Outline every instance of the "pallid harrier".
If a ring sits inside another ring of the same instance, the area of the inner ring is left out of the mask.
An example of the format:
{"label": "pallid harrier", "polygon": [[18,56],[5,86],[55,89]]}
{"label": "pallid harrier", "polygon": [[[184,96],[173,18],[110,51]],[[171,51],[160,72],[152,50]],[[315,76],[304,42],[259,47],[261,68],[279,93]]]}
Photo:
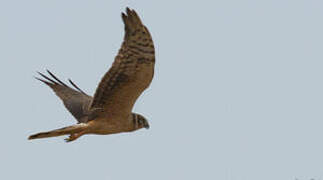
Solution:
{"label": "pallid harrier", "polygon": [[125,34],[123,43],[109,71],[104,75],[99,84],[93,97],[89,96],[70,80],[69,81],[75,89],[71,88],[61,81],[49,71],[47,70],[52,79],[41,73],[38,73],[45,79],[36,78],[50,87],[63,102],[65,106],[69,111],[77,120],[78,124],[47,132],[43,132],[29,136],[29,140],[34,139],[52,137],[64,135],[70,135],[65,142],[73,141],[85,134],[111,134],[125,132],[131,132],[143,128],[150,128],[147,120],[141,115],[136,113],[132,113],[132,109],[135,102],[140,95],[150,84],[152,80],[154,72],[155,56],[153,41],[147,28],[142,23],[136,12],[127,8],[126,14],[122,13],[122,18],[125,25]]}

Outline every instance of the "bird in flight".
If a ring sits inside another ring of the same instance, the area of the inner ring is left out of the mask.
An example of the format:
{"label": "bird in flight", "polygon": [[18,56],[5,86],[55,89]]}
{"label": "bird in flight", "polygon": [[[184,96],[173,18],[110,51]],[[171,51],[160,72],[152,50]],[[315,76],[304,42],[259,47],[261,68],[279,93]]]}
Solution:
{"label": "bird in flight", "polygon": [[72,88],[57,78],[54,74],[47,70],[49,77],[42,73],[38,73],[42,78],[35,77],[50,87],[63,102],[68,111],[75,117],[78,122],[77,124],[51,131],[38,133],[30,136],[28,139],[35,139],[53,137],[65,135],[69,135],[65,142],[70,142],[75,140],[85,134],[97,134],[102,135],[119,133],[124,132],[131,132],[143,128],[149,128],[148,122],[144,116],[131,112],[134,104],[143,91],[149,86],[153,78],[155,61],[155,54],[154,45],[150,34],[148,30],[143,24],[135,11],[126,7],[126,13],[122,13],[122,17],[125,27],[125,31],[124,40],[120,49],[111,67],[101,80],[93,97],[88,95],[69,79],[70,84],[75,88]]}

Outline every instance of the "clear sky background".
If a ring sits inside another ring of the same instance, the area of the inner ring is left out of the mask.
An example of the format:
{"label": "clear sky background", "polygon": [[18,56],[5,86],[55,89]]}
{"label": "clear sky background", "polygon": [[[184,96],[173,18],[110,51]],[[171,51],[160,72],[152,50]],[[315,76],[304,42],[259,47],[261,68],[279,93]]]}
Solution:
{"label": "clear sky background", "polygon": [[[8,1],[2,0],[0,4],[0,78],[1,84],[0,179],[20,179],[47,180],[68,179],[123,180],[130,179],[153,180],[192,180],[201,179],[236,180],[295,180],[323,179],[323,23],[323,0],[273,0],[269,1],[249,0],[201,1],[174,0],[153,1],[149,0],[125,1],[93,0],[12,0]],[[66,144],[62,137],[31,141],[27,140],[28,135],[69,125],[76,122],[51,90],[33,78],[38,71],[50,70],[63,80],[70,78],[92,96],[100,79],[109,68],[120,46],[124,32],[120,14],[128,6],[136,10],[152,34],[156,49],[156,72],[153,82],[136,103],[134,111],[145,115],[149,120],[151,129],[109,136],[86,135],[72,143]]]}

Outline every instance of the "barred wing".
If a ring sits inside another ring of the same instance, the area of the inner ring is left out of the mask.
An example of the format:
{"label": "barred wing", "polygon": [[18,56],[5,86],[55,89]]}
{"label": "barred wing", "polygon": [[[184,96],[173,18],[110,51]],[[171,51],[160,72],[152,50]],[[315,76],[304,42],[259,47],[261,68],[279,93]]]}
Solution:
{"label": "barred wing", "polygon": [[122,18],[125,25],[125,33],[124,40],[112,66],[106,74],[102,78],[96,91],[90,107],[92,109],[102,109],[108,113],[119,114],[130,113],[136,100],[140,95],[150,84],[152,80],[154,72],[155,54],[153,42],[150,34],[147,28],[142,23],[136,12],[127,8],[126,10],[126,14],[122,13]]}

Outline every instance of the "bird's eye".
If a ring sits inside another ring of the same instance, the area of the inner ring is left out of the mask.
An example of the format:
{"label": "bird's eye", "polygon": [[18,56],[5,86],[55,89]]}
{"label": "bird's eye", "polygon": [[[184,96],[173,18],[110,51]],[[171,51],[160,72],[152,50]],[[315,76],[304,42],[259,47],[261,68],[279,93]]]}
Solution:
{"label": "bird's eye", "polygon": [[138,119],[139,126],[140,125],[144,124],[143,123],[143,120],[142,119]]}

